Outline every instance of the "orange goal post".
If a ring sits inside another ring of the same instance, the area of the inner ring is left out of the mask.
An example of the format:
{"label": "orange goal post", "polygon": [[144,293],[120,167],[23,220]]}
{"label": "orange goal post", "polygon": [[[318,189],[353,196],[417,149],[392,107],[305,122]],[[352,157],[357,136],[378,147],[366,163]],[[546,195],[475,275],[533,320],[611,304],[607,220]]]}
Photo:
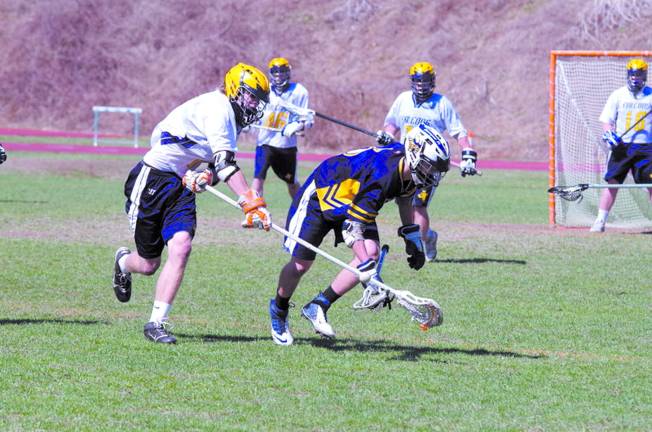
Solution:
{"label": "orange goal post", "polygon": [[[595,184],[602,183],[608,157],[608,148],[601,141],[603,130],[599,118],[608,97],[615,89],[626,85],[626,63],[632,58],[642,58],[652,65],[652,51],[569,51],[553,50],[550,55],[549,106],[549,187],[560,185],[568,186],[584,183]],[[608,221],[609,226],[620,228],[643,228],[652,227],[652,210],[646,189],[642,188],[620,189]],[[549,224],[576,227],[590,226],[596,217],[601,189],[586,189],[581,201],[570,202],[562,199],[557,194],[549,194]],[[624,183],[633,183],[630,174]]]}

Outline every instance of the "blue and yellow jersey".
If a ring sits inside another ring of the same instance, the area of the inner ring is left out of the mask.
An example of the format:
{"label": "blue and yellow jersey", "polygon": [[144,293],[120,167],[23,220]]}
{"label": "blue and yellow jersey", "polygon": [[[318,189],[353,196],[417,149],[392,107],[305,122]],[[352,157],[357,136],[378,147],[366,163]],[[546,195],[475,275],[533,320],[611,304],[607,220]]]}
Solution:
{"label": "blue and yellow jersey", "polygon": [[408,196],[414,193],[415,189],[412,182],[402,180],[401,175],[405,162],[403,145],[393,145],[385,147],[374,147],[350,151],[330,158],[322,162],[305,182],[306,186],[314,182],[315,190],[320,208],[326,220],[337,221],[335,220],[353,219],[368,223],[373,223],[384,203],[399,196]]}

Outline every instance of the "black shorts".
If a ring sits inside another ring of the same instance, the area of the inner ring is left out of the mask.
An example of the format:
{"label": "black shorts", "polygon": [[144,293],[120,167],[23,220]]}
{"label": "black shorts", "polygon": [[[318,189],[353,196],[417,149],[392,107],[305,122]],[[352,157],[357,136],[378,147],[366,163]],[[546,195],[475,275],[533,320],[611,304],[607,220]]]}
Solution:
{"label": "black shorts", "polygon": [[642,144],[633,143],[620,146],[613,150],[608,161],[607,170],[604,177],[605,181],[615,180],[619,183],[623,183],[627,175],[631,171],[635,183],[648,183],[652,182],[652,144]]}
{"label": "black shorts", "polygon": [[417,190],[412,199],[412,203],[414,207],[428,207],[429,203],[434,195],[437,187],[430,187],[425,189],[417,189]]}
{"label": "black shorts", "polygon": [[183,186],[182,181],[175,173],[165,172],[150,167],[141,161],[131,171],[125,183],[124,190],[126,198],[125,210],[128,214],[131,228],[134,232],[134,237],[138,253],[142,258],[151,259],[160,257],[164,247],[176,232],[185,231],[194,237],[196,226],[196,216],[195,195]]}
{"label": "black shorts", "polygon": [[271,166],[275,174],[284,181],[289,184],[294,184],[296,180],[297,156],[297,147],[283,148],[278,148],[267,145],[261,145],[256,147],[255,162],[254,177],[262,180],[266,179],[267,170]]}
{"label": "black shorts", "polygon": [[[325,219],[320,207],[313,183],[306,185],[295,197],[289,211],[285,229],[293,235],[302,239],[316,247],[320,246],[325,236],[333,229],[335,237],[335,246],[344,241],[342,235],[342,228],[343,220],[332,221]],[[296,258],[313,261],[317,254],[310,249],[285,236],[284,248]],[[367,224],[362,238],[379,241],[379,237],[376,223]]]}

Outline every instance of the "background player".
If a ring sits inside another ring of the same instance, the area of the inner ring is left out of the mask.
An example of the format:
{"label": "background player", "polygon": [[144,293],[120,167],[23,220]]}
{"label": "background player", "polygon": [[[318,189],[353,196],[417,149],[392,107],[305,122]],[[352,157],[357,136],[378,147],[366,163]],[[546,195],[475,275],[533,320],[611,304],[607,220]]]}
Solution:
{"label": "background player", "polygon": [[[376,276],[376,262],[379,252],[379,236],[375,219],[386,200],[397,198],[402,225],[397,233],[405,240],[409,266],[418,271],[425,263],[424,249],[419,227],[412,222],[412,197],[417,188],[437,185],[449,167],[449,151],[447,142],[435,129],[421,124],[407,135],[404,146],[395,145],[350,151],[327,159],[314,170],[295,197],[289,211],[286,228],[292,234],[318,247],[329,230],[335,231],[336,243],[343,242],[352,249],[354,256],[349,265],[358,268],[363,275],[360,279],[364,284]],[[288,318],[289,301],[302,277],[312,266],[316,253],[287,237],[283,246],[293,255],[281,271],[275,299],[270,300],[271,331],[274,342],[280,345],[290,345],[293,341]],[[315,331],[325,337],[334,337],[335,333],[327,319],[327,311],[334,302],[357,284],[359,279],[349,271],[343,269],[325,290],[302,308],[302,316],[311,322]]]}
{"label": "background player", "polygon": [[267,106],[260,122],[263,127],[259,129],[257,140],[254,175],[252,183],[252,188],[262,195],[267,172],[270,166],[276,175],[281,179],[286,182],[290,196],[294,197],[300,186],[296,178],[297,162],[297,134],[313,124],[283,107],[283,102],[302,108],[307,108],[309,99],[308,92],[304,86],[299,83],[291,82],[291,66],[287,59],[280,57],[272,59],[268,64],[271,84],[270,102]]}
{"label": "background player", "polygon": [[[604,132],[603,139],[611,150],[604,179],[611,184],[622,184],[631,170],[635,183],[652,183],[652,120],[650,116],[642,119],[633,129],[623,136],[620,136],[632,125],[652,110],[652,88],[646,85],[648,70],[648,64],[642,59],[632,59],[626,64],[627,76],[627,81],[626,85],[612,92],[607,101],[600,117]],[[619,189],[610,189],[603,190],[600,198],[598,215],[589,231],[593,232],[603,232],[610,211],[615,201]],[[652,188],[648,188],[648,192],[652,201]]]}
{"label": "background player", "polygon": [[[409,72],[411,83],[411,90],[403,92],[395,99],[385,119],[383,130],[379,131],[378,142],[382,145],[387,145],[393,141],[397,141],[406,136],[412,128],[421,124],[425,124],[436,129],[441,134],[447,131],[452,137],[456,139],[461,149],[461,161],[460,168],[462,176],[477,174],[476,166],[477,154],[469,140],[467,132],[451,102],[446,96],[434,92],[436,79],[436,73],[434,67],[429,62],[417,62],[410,67]],[[435,192],[435,187],[421,189],[415,194],[414,203],[414,223],[419,224],[426,246],[426,261],[431,261],[435,259],[437,254],[437,233],[430,228],[430,223],[427,207]]]}
{"label": "background player", "polygon": [[[224,93],[218,90],[195,97],[176,108],[154,128],[151,139],[151,148],[132,170],[125,184],[126,208],[138,251],[132,252],[125,247],[119,248],[115,255],[113,286],[116,297],[122,302],[129,301],[131,294],[131,273],[153,275],[160,266],[162,250],[167,246],[168,256],[156,284],[154,303],[149,321],[144,328],[144,335],[149,340],[161,343],[175,343],[176,339],[166,326],[170,309],[181,284],[190,252],[196,226],[195,194],[205,190],[206,185],[224,181],[238,197],[244,213],[246,227],[256,226],[270,229],[271,219],[264,200],[249,187],[235,160],[236,140],[242,128],[261,118],[269,93],[269,84],[265,75],[253,66],[239,63],[226,73],[224,81]],[[194,171],[201,163],[209,163],[208,168],[202,171]]]}

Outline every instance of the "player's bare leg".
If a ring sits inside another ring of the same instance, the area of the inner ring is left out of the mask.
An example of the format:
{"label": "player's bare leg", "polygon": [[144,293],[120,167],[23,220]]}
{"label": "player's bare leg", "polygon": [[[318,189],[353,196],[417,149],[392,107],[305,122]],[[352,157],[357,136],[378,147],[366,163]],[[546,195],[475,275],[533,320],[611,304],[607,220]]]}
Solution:
{"label": "player's bare leg", "polygon": [[254,177],[251,184],[251,189],[252,189],[257,192],[261,196],[263,196],[264,180],[259,178]]}
{"label": "player's bare leg", "polygon": [[[603,190],[600,198],[598,214],[590,230],[592,232],[605,232],[605,227],[609,212],[613,206],[615,202],[618,192],[618,188],[608,188]],[[610,184],[618,184],[617,181],[612,179],[607,182]]]}
{"label": "player's bare leg", "polygon": [[[356,275],[347,270],[341,270],[326,290],[321,292],[302,308],[302,316],[309,320],[317,333],[328,338],[333,338],[335,333],[328,321],[327,312],[331,305],[339,298],[358,284],[359,280]],[[373,240],[364,240],[364,247],[369,258],[378,260],[379,250],[378,243]],[[348,265],[355,268],[361,263],[357,256]]]}
{"label": "player's bare leg", "polygon": [[291,198],[293,199],[297,193],[300,187],[300,184],[295,182],[296,183],[289,184],[288,182],[288,192]]}
{"label": "player's bare leg", "polygon": [[191,244],[192,238],[188,232],[182,231],[174,234],[167,244],[168,250],[168,257],[165,263],[157,281],[154,302],[149,322],[144,326],[144,334],[147,339],[155,342],[172,344],[176,342],[176,338],[171,334],[166,326],[168,321],[168,315],[175,297],[182,282],[185,270],[192,247]]}

